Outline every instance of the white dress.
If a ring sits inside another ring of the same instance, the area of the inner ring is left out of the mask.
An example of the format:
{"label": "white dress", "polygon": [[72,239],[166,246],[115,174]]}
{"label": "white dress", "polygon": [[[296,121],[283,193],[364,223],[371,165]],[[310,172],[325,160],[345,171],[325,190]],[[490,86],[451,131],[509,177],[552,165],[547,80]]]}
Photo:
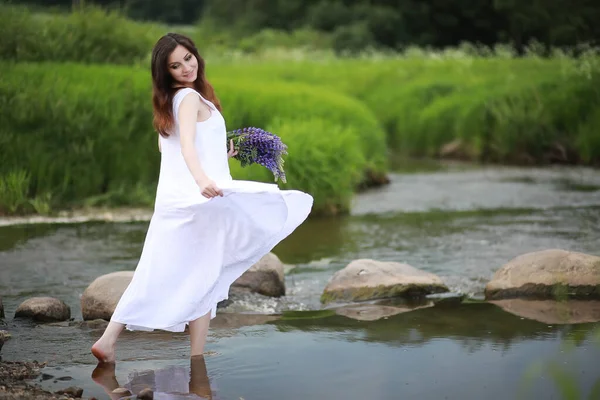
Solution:
{"label": "white dress", "polygon": [[216,315],[217,303],[227,298],[230,286],[241,275],[291,233],[308,217],[314,202],[311,195],[295,190],[280,190],[277,185],[258,182],[233,180],[229,170],[225,121],[212,102],[205,99],[195,90],[187,88],[178,91],[173,100],[173,113],[176,122],[180,103],[185,96],[193,92],[211,108],[211,117],[196,124],[196,148],[203,170],[223,191],[224,196],[208,199],[202,196],[182,156],[177,122],[174,133],[167,138],[161,137],[161,163],[154,212],[150,222],[140,259],[131,282],[120,299],[111,320],[125,324],[128,330],[152,330],[157,329],[178,332],[184,331],[187,324],[211,311],[211,319]]}

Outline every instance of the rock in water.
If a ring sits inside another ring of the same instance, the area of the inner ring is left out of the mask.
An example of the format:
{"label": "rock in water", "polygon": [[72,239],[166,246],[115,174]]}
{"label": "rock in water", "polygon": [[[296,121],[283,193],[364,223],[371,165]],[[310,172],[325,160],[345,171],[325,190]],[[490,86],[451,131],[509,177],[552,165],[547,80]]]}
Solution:
{"label": "rock in water", "polygon": [[64,394],[69,396],[72,398],[81,398],[83,393],[83,389],[82,388],[74,387],[69,387],[65,389],[54,392],[57,394]]}
{"label": "rock in water", "polygon": [[[133,277],[135,271],[119,271],[100,276],[93,281],[84,292],[81,298],[81,304],[82,316],[85,321],[99,319],[110,320],[120,299]],[[269,253],[261,259],[232,284],[232,289],[246,290],[268,296],[278,297],[285,294],[285,289],[283,265],[275,254]]]}
{"label": "rock in water", "polygon": [[24,301],[24,302],[19,305],[15,313],[15,318],[30,318],[36,321],[44,322],[63,321],[68,320],[71,315],[70,307],[65,303],[58,299],[50,297],[35,297]]}
{"label": "rock in water", "polygon": [[321,302],[325,304],[337,301],[347,302],[399,297],[408,298],[418,296],[423,296],[433,293],[440,293],[449,291],[447,287],[438,276],[418,269],[409,265],[395,262],[384,262],[367,259],[359,259],[352,262],[334,274],[327,285],[321,297]]}
{"label": "rock in water", "polygon": [[140,400],[153,400],[153,391],[150,389],[147,388],[142,390],[137,394],[137,399]]}
{"label": "rock in water", "polygon": [[498,270],[491,281],[486,285],[485,296],[487,300],[494,300],[508,298],[522,298],[559,299],[563,297],[584,298],[600,298],[600,257],[576,252],[572,252],[556,249],[551,249],[524,254],[513,259]]}
{"label": "rock in water", "polygon": [[285,295],[284,265],[276,255],[272,253],[268,253],[263,257],[239,278],[232,284],[232,289],[238,288],[263,295],[273,297],[279,297]]}
{"label": "rock in water", "polygon": [[120,397],[125,397],[132,396],[132,394],[130,390],[126,388],[120,387],[115,389],[112,392],[112,394],[115,394],[119,396]]}
{"label": "rock in water", "polygon": [[133,277],[134,271],[119,271],[100,276],[92,282],[84,292],[81,298],[81,302],[82,316],[84,320],[92,320],[99,319],[110,320],[120,299]]}

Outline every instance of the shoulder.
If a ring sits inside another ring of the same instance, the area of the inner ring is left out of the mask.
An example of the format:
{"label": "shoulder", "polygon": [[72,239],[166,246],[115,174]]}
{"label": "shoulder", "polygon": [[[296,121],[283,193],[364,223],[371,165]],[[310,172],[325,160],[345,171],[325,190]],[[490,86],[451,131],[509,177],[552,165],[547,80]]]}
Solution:
{"label": "shoulder", "polygon": [[173,98],[175,99],[179,98],[180,99],[190,96],[196,95],[197,96],[199,95],[197,91],[191,88],[187,87],[182,87],[184,88],[177,88],[177,89]]}
{"label": "shoulder", "polygon": [[194,90],[190,88],[185,88],[177,91],[177,92],[174,96],[173,101],[173,105],[175,109],[182,107],[188,108],[192,108],[199,107],[200,103],[200,99],[198,93]]}

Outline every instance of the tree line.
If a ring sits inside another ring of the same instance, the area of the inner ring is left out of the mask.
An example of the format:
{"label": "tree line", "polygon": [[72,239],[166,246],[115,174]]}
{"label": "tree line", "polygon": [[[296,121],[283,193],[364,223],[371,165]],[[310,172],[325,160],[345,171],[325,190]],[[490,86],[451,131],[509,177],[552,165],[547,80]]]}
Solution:
{"label": "tree line", "polygon": [[534,40],[548,47],[570,47],[585,43],[596,45],[600,43],[600,2],[596,0],[348,0],[313,0],[309,2],[302,0],[21,0],[12,2],[69,8],[90,4],[120,8],[135,20],[157,21],[173,24],[194,24],[200,21],[210,21],[215,29],[232,30],[246,34],[267,28],[286,31],[306,28],[331,34],[350,47],[378,46],[384,48],[399,49],[411,45],[441,48],[467,42],[491,46],[497,43],[511,43],[519,50]]}

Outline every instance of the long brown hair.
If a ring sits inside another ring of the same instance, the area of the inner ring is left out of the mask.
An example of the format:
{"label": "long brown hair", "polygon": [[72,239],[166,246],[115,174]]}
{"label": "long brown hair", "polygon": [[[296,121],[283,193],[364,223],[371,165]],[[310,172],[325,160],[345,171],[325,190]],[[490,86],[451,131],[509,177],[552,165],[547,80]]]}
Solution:
{"label": "long brown hair", "polygon": [[175,33],[168,33],[159,39],[153,48],[152,55],[151,67],[153,86],[153,125],[157,132],[164,137],[168,137],[172,131],[172,129],[175,124],[172,105],[174,95],[177,89],[173,86],[176,83],[168,70],[168,58],[178,45],[181,45],[196,57],[198,64],[197,78],[193,83],[194,89],[201,93],[203,97],[214,103],[218,110],[221,111],[221,106],[213,88],[207,80],[205,76],[205,61],[199,54],[194,42],[189,38],[183,35]]}

